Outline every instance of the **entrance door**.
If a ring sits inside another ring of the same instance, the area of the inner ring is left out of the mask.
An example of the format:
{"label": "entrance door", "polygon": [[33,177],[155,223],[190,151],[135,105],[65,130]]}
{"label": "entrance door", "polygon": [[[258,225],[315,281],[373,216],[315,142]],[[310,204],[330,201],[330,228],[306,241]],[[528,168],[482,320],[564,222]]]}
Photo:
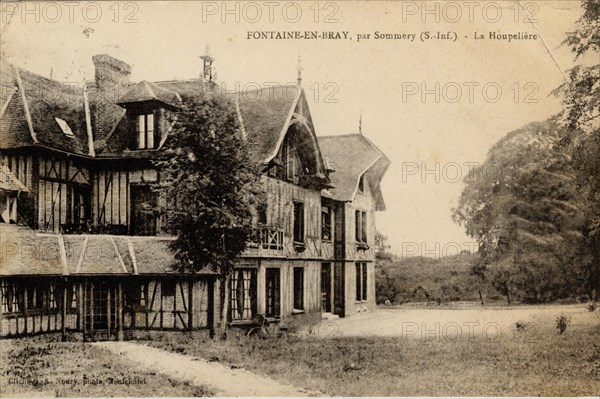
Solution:
{"label": "entrance door", "polygon": [[322,312],[332,313],[332,297],[331,292],[332,288],[331,269],[331,263],[322,263],[321,270],[321,282]]}
{"label": "entrance door", "polygon": [[344,285],[344,281],[345,277],[344,272],[344,262],[336,262],[334,266],[334,314],[338,315],[341,317],[345,317],[345,302],[344,298],[345,294]]}
{"label": "entrance door", "polygon": [[270,317],[280,316],[280,268],[266,268],[266,285],[265,283],[266,293],[265,297],[266,299],[266,309],[265,316]]}
{"label": "entrance door", "polygon": [[86,300],[85,301],[85,327],[86,337],[93,341],[100,340],[110,339],[114,336],[116,331],[117,297],[117,291],[115,286],[111,284],[99,282],[87,283],[85,289]]}
{"label": "entrance door", "polygon": [[154,212],[157,206],[157,194],[153,192],[150,186],[144,185],[133,185],[130,187],[131,191],[131,233],[135,235],[140,235],[149,236],[156,235],[157,225],[157,221]]}

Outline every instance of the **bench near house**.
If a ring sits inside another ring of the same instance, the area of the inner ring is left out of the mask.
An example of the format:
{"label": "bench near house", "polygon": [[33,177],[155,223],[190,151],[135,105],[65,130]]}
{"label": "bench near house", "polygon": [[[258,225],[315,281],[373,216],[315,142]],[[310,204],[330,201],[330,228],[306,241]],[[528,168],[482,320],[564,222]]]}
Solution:
{"label": "bench near house", "polygon": [[[0,337],[12,337],[51,332],[83,334],[84,339],[121,339],[151,330],[213,330],[218,322],[221,282],[213,272],[190,274],[175,272],[175,261],[167,246],[172,237],[165,232],[165,222],[151,209],[167,202],[151,189],[162,174],[152,166],[151,160],[172,134],[169,115],[177,112],[183,94],[209,93],[214,87],[211,56],[204,56],[204,69],[199,79],[130,83],[131,66],[108,55],[94,56],[95,80],[79,88],[45,78],[2,61],[0,109],[0,246]],[[256,235],[240,259],[230,283],[230,325],[242,325],[251,321],[257,313],[287,323],[304,323],[335,315],[343,317],[375,309],[374,252],[374,211],[385,210],[379,183],[389,164],[387,157],[361,134],[317,138],[307,102],[299,81],[298,85],[272,87],[249,95],[228,94],[234,103],[254,158],[265,166],[262,181],[267,200],[255,214]]]}

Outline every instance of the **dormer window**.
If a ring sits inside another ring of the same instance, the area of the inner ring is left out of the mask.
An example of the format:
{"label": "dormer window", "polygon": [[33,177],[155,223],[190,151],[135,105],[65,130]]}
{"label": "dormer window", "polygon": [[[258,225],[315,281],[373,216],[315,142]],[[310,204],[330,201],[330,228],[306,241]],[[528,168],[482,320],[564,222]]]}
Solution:
{"label": "dormer window", "polygon": [[154,120],[154,116],[153,112],[148,114],[138,115],[136,125],[137,125],[138,143],[138,149],[151,149],[155,148],[155,140],[154,133],[155,127]]}

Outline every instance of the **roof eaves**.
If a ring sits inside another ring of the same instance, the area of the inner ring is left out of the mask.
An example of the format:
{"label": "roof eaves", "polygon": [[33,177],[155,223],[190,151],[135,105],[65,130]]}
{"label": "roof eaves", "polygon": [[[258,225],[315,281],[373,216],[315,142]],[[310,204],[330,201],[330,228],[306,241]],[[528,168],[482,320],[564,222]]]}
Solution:
{"label": "roof eaves", "polygon": [[300,86],[298,86],[299,91],[291,106],[287,117],[283,127],[280,132],[278,140],[274,149],[274,152],[268,157],[264,161],[265,164],[269,162],[276,157],[283,142],[286,133],[290,123],[299,100],[303,97],[303,92]]}
{"label": "roof eaves", "polygon": [[23,104],[26,119],[30,134],[35,144],[39,143],[38,142],[35,131],[34,132],[32,120],[28,104],[25,92],[22,81],[20,75],[18,67],[14,66],[17,83]]}
{"label": "roof eaves", "polygon": [[88,141],[88,154],[93,157],[95,157],[95,151],[93,133],[91,121],[91,114],[89,105],[89,101],[87,93],[87,86],[84,78],[83,85],[83,90],[82,90],[84,105],[85,120],[86,124],[86,129]]}

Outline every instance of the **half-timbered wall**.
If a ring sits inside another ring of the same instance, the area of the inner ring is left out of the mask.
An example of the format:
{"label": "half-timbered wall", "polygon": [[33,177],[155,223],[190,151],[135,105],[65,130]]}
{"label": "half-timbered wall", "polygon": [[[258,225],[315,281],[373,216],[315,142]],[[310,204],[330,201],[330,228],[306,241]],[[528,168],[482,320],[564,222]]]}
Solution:
{"label": "half-timbered wall", "polygon": [[90,198],[90,169],[80,161],[70,158],[42,156],[38,159],[37,188],[37,216],[38,228],[42,230],[57,232],[61,231],[61,226],[68,224],[84,224],[91,219]]}
{"label": "half-timbered wall", "polygon": [[127,232],[130,225],[132,215],[131,214],[131,186],[150,186],[157,182],[158,176],[157,171],[153,169],[141,169],[137,170],[117,169],[110,170],[100,170],[95,173],[93,179],[93,195],[92,199],[93,219],[93,223],[100,225],[104,225],[123,226]]}
{"label": "half-timbered wall", "polygon": [[204,280],[196,280],[164,278],[160,279],[145,280],[137,283],[141,291],[141,301],[136,304],[126,303],[124,314],[124,328],[129,329],[185,330],[190,329],[190,310],[192,315],[192,322],[191,329],[207,328],[209,321],[209,283]]}
{"label": "half-timbered wall", "polygon": [[[266,224],[258,227],[264,234],[258,237],[256,245],[250,245],[248,250],[242,256],[253,257],[266,257],[312,259],[320,259],[323,255],[323,248],[321,244],[321,199],[319,191],[311,190],[274,178],[263,176],[266,202]],[[294,245],[293,229],[294,217],[294,202],[302,203],[304,210],[304,246]]]}
{"label": "half-timbered wall", "polygon": [[[77,310],[77,299],[70,290],[63,292],[64,285],[58,278],[48,277],[30,279],[18,278],[7,278],[0,281],[1,316],[0,331],[0,337],[11,337],[61,331],[63,327],[63,315],[65,319],[65,330],[76,330],[78,321]],[[62,307],[63,299],[67,300],[67,311],[63,314]]]}

